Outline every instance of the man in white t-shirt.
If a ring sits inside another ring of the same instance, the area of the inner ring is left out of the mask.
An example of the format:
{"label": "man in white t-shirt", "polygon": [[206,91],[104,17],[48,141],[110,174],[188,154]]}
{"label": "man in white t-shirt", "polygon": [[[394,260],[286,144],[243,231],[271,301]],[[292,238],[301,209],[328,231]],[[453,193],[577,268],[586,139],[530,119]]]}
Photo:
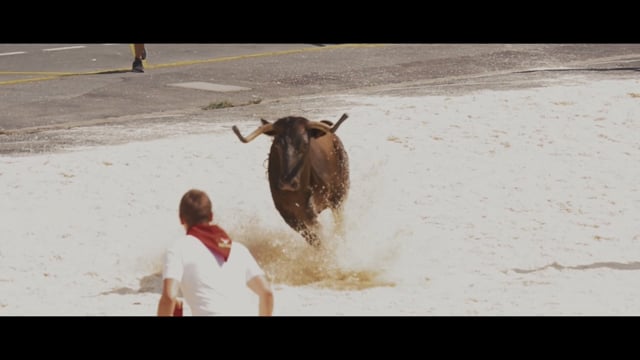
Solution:
{"label": "man in white t-shirt", "polygon": [[180,290],[193,315],[197,316],[210,315],[255,315],[255,302],[252,303],[249,290],[258,295],[258,315],[271,316],[273,309],[273,295],[267,278],[247,248],[242,244],[231,240],[223,229],[211,223],[213,219],[211,200],[203,191],[193,189],[185,193],[180,202],[179,215],[182,224],[188,235],[178,240],[166,252],[163,271],[163,288],[157,311],[158,316],[168,316],[181,314],[182,304],[178,297]]}

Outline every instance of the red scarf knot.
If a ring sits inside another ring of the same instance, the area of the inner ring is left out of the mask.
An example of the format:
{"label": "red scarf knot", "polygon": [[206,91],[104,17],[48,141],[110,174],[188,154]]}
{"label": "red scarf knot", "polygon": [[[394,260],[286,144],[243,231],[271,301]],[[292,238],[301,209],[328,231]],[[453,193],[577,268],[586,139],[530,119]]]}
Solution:
{"label": "red scarf knot", "polygon": [[224,261],[226,262],[230,253],[232,241],[224,230],[217,225],[203,224],[198,224],[193,226],[187,231],[187,235],[193,236],[197,238],[211,251],[223,257]]}

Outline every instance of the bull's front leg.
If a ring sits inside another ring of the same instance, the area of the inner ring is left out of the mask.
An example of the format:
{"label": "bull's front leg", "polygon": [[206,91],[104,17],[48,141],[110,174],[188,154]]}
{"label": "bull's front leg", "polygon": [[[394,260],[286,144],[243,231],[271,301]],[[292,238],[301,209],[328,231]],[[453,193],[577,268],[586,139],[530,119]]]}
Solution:
{"label": "bull's front leg", "polygon": [[312,246],[317,247],[320,245],[320,239],[319,235],[320,226],[317,220],[317,216],[312,209],[308,208],[301,214],[296,215],[294,212],[289,212],[283,209],[279,209],[282,217],[289,226],[298,233]]}
{"label": "bull's front leg", "polygon": [[319,247],[321,242],[319,234],[320,232],[320,225],[316,220],[304,222],[296,221],[293,225],[289,225],[295,230],[306,240],[308,244],[315,247]]}
{"label": "bull's front leg", "polygon": [[305,212],[304,225],[304,229],[300,231],[302,235],[309,244],[315,247],[320,246],[320,236],[322,229],[321,225],[318,220],[318,214],[324,209],[323,204],[318,204],[318,197],[311,196],[309,198]]}
{"label": "bull's front leg", "polygon": [[316,248],[320,247],[320,238],[317,232],[309,228],[305,228],[304,230],[300,231],[300,233],[308,243],[310,245]]}

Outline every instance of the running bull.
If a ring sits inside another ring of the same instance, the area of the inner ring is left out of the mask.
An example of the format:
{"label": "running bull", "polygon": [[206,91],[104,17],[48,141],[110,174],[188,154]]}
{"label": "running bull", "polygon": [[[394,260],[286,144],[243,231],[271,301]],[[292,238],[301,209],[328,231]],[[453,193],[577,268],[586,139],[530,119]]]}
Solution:
{"label": "running bull", "polygon": [[262,125],[247,137],[243,137],[237,127],[233,125],[233,131],[244,144],[263,134],[273,137],[268,164],[268,174],[271,193],[275,207],[288,225],[303,236],[309,244],[316,246],[320,244],[318,215],[327,208],[331,209],[338,228],[341,226],[343,206],[349,189],[349,167],[347,154],[341,141],[335,133],[342,122],[349,116],[344,113],[335,125],[328,120],[311,121],[303,117],[290,116],[279,119],[273,123],[261,118]]}

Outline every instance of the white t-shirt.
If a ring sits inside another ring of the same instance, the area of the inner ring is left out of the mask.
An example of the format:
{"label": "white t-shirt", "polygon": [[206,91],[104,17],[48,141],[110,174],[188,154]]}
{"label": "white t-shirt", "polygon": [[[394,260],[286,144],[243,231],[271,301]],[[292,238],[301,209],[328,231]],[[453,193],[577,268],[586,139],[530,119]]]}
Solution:
{"label": "white t-shirt", "polygon": [[174,279],[180,281],[180,288],[186,302],[194,316],[214,315],[258,315],[256,295],[248,288],[247,284],[253,277],[265,274],[246,247],[238,242],[232,242],[232,247],[227,262],[224,262],[222,257],[210,251],[200,240],[188,234],[177,241],[166,251],[163,272],[163,279]]}

